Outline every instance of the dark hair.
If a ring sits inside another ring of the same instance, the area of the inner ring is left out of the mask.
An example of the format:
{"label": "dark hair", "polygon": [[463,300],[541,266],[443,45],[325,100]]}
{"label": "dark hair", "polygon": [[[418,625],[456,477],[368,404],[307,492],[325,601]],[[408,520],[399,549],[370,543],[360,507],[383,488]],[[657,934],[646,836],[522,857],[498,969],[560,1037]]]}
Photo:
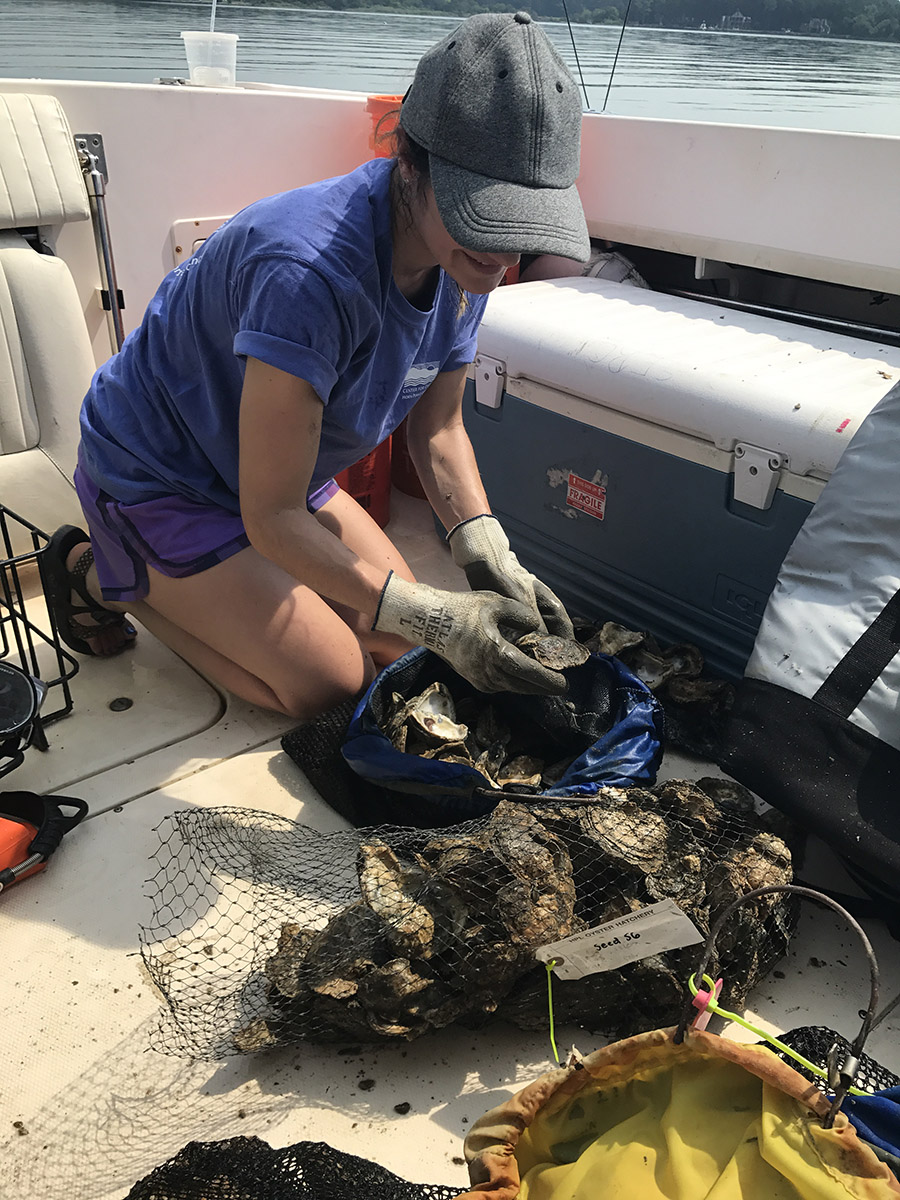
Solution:
{"label": "dark hair", "polygon": [[[411,137],[407,133],[398,122],[390,132],[389,136],[392,142],[393,157],[398,160],[402,158],[406,159],[416,172],[420,185],[428,182],[430,175],[430,159],[429,152]],[[399,117],[399,109],[396,115]]]}
{"label": "dark hair", "polygon": [[421,178],[427,179],[429,175],[429,152],[407,134],[400,124],[401,106],[382,114],[375,127],[373,141],[376,148],[385,144],[390,151],[390,156],[396,159],[406,157]]}

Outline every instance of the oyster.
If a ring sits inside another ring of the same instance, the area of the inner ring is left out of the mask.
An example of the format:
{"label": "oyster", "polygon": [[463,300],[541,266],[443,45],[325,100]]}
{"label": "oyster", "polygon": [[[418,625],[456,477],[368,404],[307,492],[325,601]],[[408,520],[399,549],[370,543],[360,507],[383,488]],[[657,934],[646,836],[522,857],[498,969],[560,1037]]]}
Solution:
{"label": "oyster", "polygon": [[677,664],[642,646],[629,651],[622,659],[628,667],[650,690],[655,692],[676,674]]}
{"label": "oyster", "polygon": [[755,808],[753,794],[744,786],[735,780],[716,777],[704,777],[697,781],[697,787],[713,800],[718,805],[733,812],[739,812],[745,814],[753,812]]}
{"label": "oyster", "polygon": [[483,827],[471,833],[440,835],[431,839],[423,850],[423,858],[433,864],[434,871],[469,901],[471,920],[477,911],[488,941],[511,940],[514,944],[534,946],[567,936],[576,927],[574,914],[575,890],[571,859],[563,841],[538,821],[523,806],[504,800],[499,803]]}
{"label": "oyster", "polygon": [[[264,972],[269,981],[272,995],[288,1000],[308,998],[311,993],[345,999],[355,993],[357,980],[387,948],[382,923],[368,907],[358,901],[341,910],[319,931],[304,929],[290,922],[282,926],[276,951],[265,965]],[[365,947],[365,953],[359,953],[357,947]]]}
{"label": "oyster", "polygon": [[606,622],[599,631],[588,638],[585,644],[588,649],[595,652],[613,656],[618,656],[627,648],[639,645],[643,641],[645,634],[628,629],[614,622]]}
{"label": "oyster", "polygon": [[496,742],[483,750],[475,761],[474,765],[486,778],[492,786],[497,786],[497,776],[500,769],[507,756],[504,745],[500,742]]}
{"label": "oyster", "polygon": [[662,809],[670,819],[674,818],[686,822],[696,834],[709,844],[711,838],[718,838],[721,813],[711,797],[700,786],[690,781],[681,780],[677,781],[667,781],[657,786],[655,791]]}
{"label": "oyster", "polygon": [[238,1029],[234,1034],[233,1038],[235,1049],[240,1053],[251,1053],[280,1044],[281,1040],[276,1032],[271,1029],[269,1023],[263,1018],[255,1018],[248,1025]]}
{"label": "oyster", "polygon": [[662,658],[672,666],[672,680],[683,680],[694,679],[701,674],[704,663],[703,657],[697,646],[690,644],[677,644],[665,648],[662,652]]}
{"label": "oyster", "polygon": [[360,989],[360,994],[375,1008],[382,1007],[386,1001],[395,1002],[399,999],[406,999],[421,992],[433,982],[431,976],[424,976],[414,971],[408,959],[398,959],[391,960],[367,975],[364,985]]}
{"label": "oyster", "polygon": [[415,728],[415,732],[427,739],[438,743],[451,741],[464,742],[468,734],[467,727],[456,722],[456,715],[453,699],[447,687],[437,682],[431,685],[411,703],[408,709],[408,719]]}
{"label": "oyster", "polygon": [[487,828],[487,846],[514,878],[497,893],[496,901],[499,914],[513,942],[534,946],[558,940],[574,930],[575,889],[570,856],[560,838],[550,832],[523,807],[504,801],[494,810]]}
{"label": "oyster", "polygon": [[577,622],[579,640],[592,651],[616,656],[654,692],[662,703],[666,713],[668,745],[715,760],[722,740],[723,720],[733,704],[735,690],[733,685],[722,679],[702,677],[704,662],[702,652],[692,643],[662,646],[651,634],[630,629],[611,621],[603,623]]}
{"label": "oyster", "polygon": [[[441,683],[434,683],[408,703],[397,693],[393,694],[389,715],[384,725],[385,732],[397,749],[427,759],[472,767],[484,777],[485,785],[494,789],[506,787],[540,790],[545,761],[525,752],[526,737],[520,733],[519,739],[496,705],[479,694],[464,696],[457,705],[447,687]],[[457,720],[458,715],[465,715],[467,721]],[[567,766],[572,760],[571,756],[562,766]]]}
{"label": "oyster", "polygon": [[[750,795],[729,780],[670,781],[653,788],[603,789],[592,799],[526,805],[503,799],[487,818],[448,830],[367,830],[357,848],[357,895],[319,930],[286,921],[264,969],[270,1011],[247,1008],[243,1026],[233,1037],[238,1049],[251,1050],[299,1039],[413,1038],[454,1021],[479,1022],[492,1012],[528,1028],[546,1024],[546,974],[535,962],[534,949],[668,898],[675,899],[703,936],[728,905],[751,889],[791,881],[791,857],[786,845],[754,810]],[[696,966],[696,946],[660,954],[576,981],[559,981],[553,986],[556,1018],[621,1035],[670,1023],[680,1009],[683,981]],[[777,894],[738,908],[718,937],[710,973],[727,975],[734,1004],[768,971],[787,946],[794,925],[793,899]],[[519,753],[506,765],[522,779],[533,765]]]}
{"label": "oyster", "polygon": [[590,651],[575,639],[562,638],[554,635],[542,635],[538,633],[529,633],[515,641],[517,648],[528,654],[543,666],[556,671],[561,671],[584,664],[590,658]]}
{"label": "oyster", "polygon": [[[746,845],[736,847],[728,853],[713,871],[710,883],[710,896],[724,905],[752,890],[783,885],[791,882],[792,873],[790,852],[784,842],[772,833],[760,832]],[[761,898],[761,903],[777,900],[777,896]]]}
{"label": "oyster", "polygon": [[[761,897],[736,909],[719,934],[716,948],[720,958],[727,957],[733,978],[750,983],[761,976],[766,964],[785,953],[792,932],[796,908],[795,897],[778,893]],[[790,852],[784,842],[774,834],[761,832],[751,839],[732,848],[711,872],[708,888],[711,911],[719,911],[751,890],[791,883],[792,875]]]}
{"label": "oyster", "polygon": [[432,759],[442,761],[459,762],[469,765],[473,765],[467,742],[453,741],[448,741],[424,751],[420,756],[425,759]]}
{"label": "oyster", "polygon": [[301,988],[300,979],[300,970],[311,944],[317,936],[313,930],[303,928],[293,923],[286,923],[281,929],[275,954],[265,964],[265,974],[279,992],[284,996],[293,997],[299,994]]}
{"label": "oyster", "polygon": [[448,688],[443,683],[434,682],[419,695],[407,702],[397,692],[392,695],[391,713],[384,731],[395,747],[405,753],[421,753],[423,749],[450,744],[464,745],[469,733],[468,727],[457,722],[454,702]]}
{"label": "oyster", "polygon": [[[649,874],[657,873],[663,866],[670,851],[669,827],[662,816],[629,799],[610,806],[587,807],[581,812],[580,823],[583,834],[595,843],[598,851],[610,865]],[[639,789],[630,789],[630,794]]]}
{"label": "oyster", "polygon": [[496,781],[502,789],[513,785],[539,788],[542,782],[543,762],[539,759],[524,754],[507,760],[496,774]]}
{"label": "oyster", "polygon": [[357,867],[360,891],[365,903],[384,923],[386,939],[400,952],[427,958],[431,953],[431,946],[434,933],[434,918],[429,909],[419,902],[417,893],[422,889],[424,874],[420,868],[401,861],[385,842],[362,843],[359,849]]}

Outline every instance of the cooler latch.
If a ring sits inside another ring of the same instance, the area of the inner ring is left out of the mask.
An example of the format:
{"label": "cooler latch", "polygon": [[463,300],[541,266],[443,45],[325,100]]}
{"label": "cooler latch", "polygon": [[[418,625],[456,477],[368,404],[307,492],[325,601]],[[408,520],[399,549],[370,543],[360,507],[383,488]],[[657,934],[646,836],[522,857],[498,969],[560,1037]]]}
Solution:
{"label": "cooler latch", "polygon": [[746,443],[737,443],[734,449],[734,500],[758,509],[764,510],[770,507],[780,480],[781,469],[787,465],[787,456]]}
{"label": "cooler latch", "polygon": [[477,354],[474,361],[475,397],[476,403],[488,408],[497,409],[501,407],[502,397],[506,380],[506,364],[502,361],[483,354]]}

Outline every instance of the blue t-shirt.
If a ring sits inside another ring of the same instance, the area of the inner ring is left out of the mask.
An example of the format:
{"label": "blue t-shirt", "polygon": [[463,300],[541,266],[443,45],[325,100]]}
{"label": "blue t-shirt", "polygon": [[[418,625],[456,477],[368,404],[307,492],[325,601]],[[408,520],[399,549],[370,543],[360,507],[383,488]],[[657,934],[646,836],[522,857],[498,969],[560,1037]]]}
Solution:
{"label": "blue t-shirt", "polygon": [[164,278],[139,327],[129,335],[121,351],[96,372],[81,412],[81,462],[98,486],[122,503],[135,503],[172,493],[238,513],[239,407],[247,355],[308,381],[325,405],[320,446],[309,491],[364,456],[396,428],[437,374],[471,362],[486,296],[469,296],[462,307],[457,285],[441,270],[431,309],[423,312],[408,302],[393,282],[389,159],[376,159],[349,174],[258,201],[243,210],[212,234],[192,257]]}

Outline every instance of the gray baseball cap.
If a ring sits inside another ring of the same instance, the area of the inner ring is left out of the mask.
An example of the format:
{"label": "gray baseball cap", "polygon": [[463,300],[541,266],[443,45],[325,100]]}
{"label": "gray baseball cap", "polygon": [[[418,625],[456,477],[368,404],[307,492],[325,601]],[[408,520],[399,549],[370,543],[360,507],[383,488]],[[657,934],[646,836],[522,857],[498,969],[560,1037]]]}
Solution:
{"label": "gray baseball cap", "polygon": [[409,136],[429,152],[431,182],[440,216],[450,236],[465,248],[473,251],[534,254],[551,253],[586,261],[590,248],[587,228],[575,181],[579,171],[582,109],[576,83],[541,28],[525,12],[473,15],[422,57],[401,109],[400,124]]}

